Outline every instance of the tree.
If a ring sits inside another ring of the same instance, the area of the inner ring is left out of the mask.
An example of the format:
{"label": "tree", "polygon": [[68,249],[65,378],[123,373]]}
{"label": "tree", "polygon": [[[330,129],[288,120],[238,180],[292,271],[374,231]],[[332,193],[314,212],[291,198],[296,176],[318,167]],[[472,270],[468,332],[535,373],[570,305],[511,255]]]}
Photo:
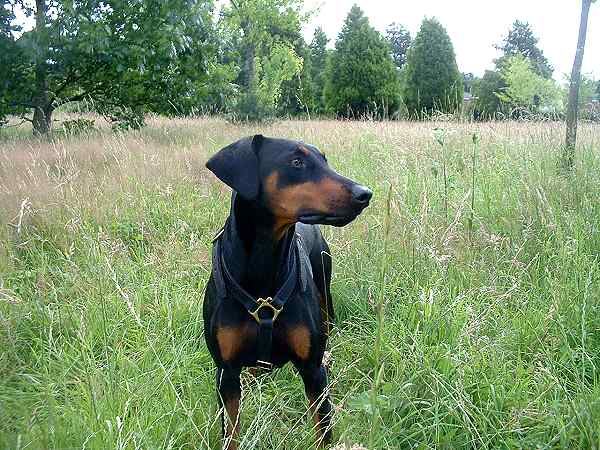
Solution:
{"label": "tree", "polygon": [[316,110],[316,98],[314,85],[312,79],[312,60],[309,46],[305,42],[301,35],[294,44],[294,51],[302,60],[302,69],[292,78],[283,82],[281,89],[281,96],[278,107],[278,114],[285,116],[293,116],[301,114],[309,114]]}
{"label": "tree", "polygon": [[496,118],[503,108],[502,102],[499,95],[506,90],[506,84],[500,72],[493,70],[487,70],[481,79],[474,81],[473,88],[473,94],[476,98],[474,108],[474,114],[477,119],[485,119]]}
{"label": "tree", "polygon": [[503,52],[503,56],[496,60],[496,66],[498,70],[501,70],[507,58],[517,55],[521,55],[530,60],[534,71],[544,78],[549,79],[552,77],[553,69],[544,55],[541,49],[537,46],[538,40],[535,36],[530,26],[527,22],[522,22],[517,20],[513,23],[512,28],[504,39],[502,43],[496,46],[497,49]]}
{"label": "tree", "polygon": [[409,51],[406,66],[406,73],[404,95],[404,100],[411,115],[421,117],[434,111],[453,112],[462,103],[463,93],[462,76],[458,69],[453,48],[451,41],[444,28],[436,19],[424,19]]}
{"label": "tree", "polygon": [[501,75],[506,85],[505,89],[497,94],[499,98],[513,109],[513,116],[520,117],[522,113],[539,112],[545,112],[556,113],[562,109],[562,101],[560,88],[556,84],[553,79],[546,79],[536,73],[531,61],[527,58],[521,55],[516,55],[509,58],[505,61]]}
{"label": "tree", "polygon": [[563,155],[564,165],[569,169],[573,167],[576,143],[577,129],[577,124],[579,105],[578,98],[581,79],[581,70],[585,48],[589,10],[593,0],[582,0],[582,7],[578,40],[570,82],[569,94],[566,118],[566,132],[565,145]]}
{"label": "tree", "polygon": [[[144,2],[132,0],[83,1],[59,0],[35,0],[35,6],[30,11],[35,20],[34,28],[18,37],[12,64],[11,90],[2,92],[1,101],[15,112],[33,111],[32,123],[35,134],[46,134],[52,129],[52,113],[62,104],[87,99],[92,100],[101,111],[114,117],[133,114],[135,121],[139,126],[145,111],[167,112],[176,109],[178,99],[191,95],[207,72],[207,57],[211,52],[211,25],[212,2],[203,0],[151,0]],[[23,9],[28,2],[19,2]]]}
{"label": "tree", "polygon": [[16,31],[12,24],[15,17],[13,11],[3,6],[0,9],[0,126],[6,123],[6,117],[11,111],[9,105],[3,99],[8,98],[8,92],[12,90],[12,85],[11,81],[15,79],[14,68],[14,61],[19,59],[17,46],[12,33]]}
{"label": "tree", "polygon": [[310,70],[313,87],[315,110],[316,113],[323,113],[325,110],[325,104],[323,96],[325,81],[325,73],[327,65],[328,52],[326,47],[329,41],[329,39],[322,29],[319,26],[315,31],[310,46],[310,62],[311,66]]}
{"label": "tree", "polygon": [[398,70],[401,70],[406,63],[407,53],[412,41],[409,31],[401,25],[394,22],[388,26],[386,30],[386,38],[389,43],[392,50],[392,57]]}
{"label": "tree", "polygon": [[303,62],[293,47],[300,34],[301,26],[306,17],[302,12],[304,0],[232,0],[229,7],[225,7],[222,12],[222,23],[232,37],[233,42],[234,58],[241,69],[238,83],[241,89],[236,110],[238,118],[246,120],[260,120],[273,114],[279,103],[281,96],[283,83],[292,79],[301,72]]}
{"label": "tree", "polygon": [[399,106],[399,82],[388,44],[385,40],[369,23],[363,12],[358,6],[354,5],[351,9],[336,42],[335,50],[328,64],[324,94],[326,104],[328,109],[339,116],[359,118],[367,115],[384,116],[397,110]]}
{"label": "tree", "polygon": [[463,85],[464,92],[467,92],[471,94],[473,93],[473,86],[477,83],[478,79],[473,73],[462,73]]}
{"label": "tree", "polygon": [[[578,98],[578,106],[580,114],[582,109],[596,98],[597,94],[598,82],[590,75],[583,74],[581,74]],[[565,76],[566,82],[566,87],[563,93],[564,95],[564,102],[566,106],[568,103],[569,92],[570,82],[570,76]]]}

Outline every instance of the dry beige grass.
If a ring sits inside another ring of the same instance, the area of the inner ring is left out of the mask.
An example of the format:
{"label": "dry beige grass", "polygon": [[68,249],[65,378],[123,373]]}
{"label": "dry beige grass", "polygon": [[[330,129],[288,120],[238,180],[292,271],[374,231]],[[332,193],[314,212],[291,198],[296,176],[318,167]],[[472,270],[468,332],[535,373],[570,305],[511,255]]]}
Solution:
{"label": "dry beige grass", "polygon": [[[152,118],[148,121],[149,129],[125,134],[113,134],[105,127],[101,127],[102,132],[76,137],[58,137],[50,141],[33,139],[0,141],[0,204],[4,218],[13,221],[18,214],[23,200],[27,199],[31,208],[41,210],[64,202],[67,197],[74,197],[79,205],[91,207],[110,203],[112,191],[125,189],[131,178],[150,184],[167,184],[179,181],[192,182],[200,187],[210,179],[203,165],[208,156],[222,146],[243,136],[256,133],[302,140],[313,143],[329,154],[353,149],[376,157],[382,146],[399,157],[404,154],[414,155],[415,159],[432,154],[432,130],[439,127],[445,128],[449,147],[459,142],[464,145],[465,138],[475,132],[481,137],[481,146],[511,144],[525,147],[529,143],[542,143],[549,152],[556,152],[562,142],[564,129],[561,123],[529,123],[507,122],[473,124],[439,123],[307,121],[288,121],[262,126],[239,126],[216,119],[174,119]],[[580,147],[586,148],[597,142],[599,125],[581,124],[579,134]]]}

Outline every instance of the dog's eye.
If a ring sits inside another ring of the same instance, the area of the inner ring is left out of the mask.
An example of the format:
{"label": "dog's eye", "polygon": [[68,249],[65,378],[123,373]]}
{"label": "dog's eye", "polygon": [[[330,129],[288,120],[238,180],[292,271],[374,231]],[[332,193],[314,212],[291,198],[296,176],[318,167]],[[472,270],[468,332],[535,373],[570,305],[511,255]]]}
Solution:
{"label": "dog's eye", "polygon": [[299,158],[297,158],[291,161],[291,165],[296,168],[303,168],[305,165],[303,160]]}

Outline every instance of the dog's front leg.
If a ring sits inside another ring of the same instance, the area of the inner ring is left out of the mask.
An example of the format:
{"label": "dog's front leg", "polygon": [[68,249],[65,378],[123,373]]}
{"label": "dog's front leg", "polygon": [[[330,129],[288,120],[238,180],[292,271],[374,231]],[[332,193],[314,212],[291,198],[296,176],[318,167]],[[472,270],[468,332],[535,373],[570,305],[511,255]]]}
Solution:
{"label": "dog's front leg", "polygon": [[240,380],[240,369],[217,368],[217,394],[222,420],[222,426],[224,441],[223,450],[237,450],[237,441],[239,430],[240,408],[241,389]]}
{"label": "dog's front leg", "polygon": [[331,443],[332,436],[331,429],[331,412],[332,408],[329,398],[327,387],[327,375],[325,367],[322,365],[316,366],[312,364],[307,366],[301,366],[297,367],[300,374],[303,380],[310,410],[314,418],[317,436],[317,445],[320,447]]}

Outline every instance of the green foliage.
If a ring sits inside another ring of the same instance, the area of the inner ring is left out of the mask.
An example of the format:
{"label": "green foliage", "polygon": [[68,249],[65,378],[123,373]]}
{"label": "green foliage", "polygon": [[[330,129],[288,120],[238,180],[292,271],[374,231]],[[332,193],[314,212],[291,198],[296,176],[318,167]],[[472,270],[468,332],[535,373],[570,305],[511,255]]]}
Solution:
{"label": "green foliage", "polygon": [[6,116],[13,111],[9,102],[9,95],[15,87],[14,82],[18,76],[15,72],[16,62],[20,59],[19,50],[13,36],[13,32],[16,31],[12,23],[15,17],[13,11],[5,7],[6,2],[0,6],[0,127],[7,122]]}
{"label": "green foliage", "polygon": [[95,121],[91,119],[83,118],[78,118],[76,119],[72,119],[66,120],[62,122],[62,127],[66,135],[76,135],[90,132],[95,130]]}
{"label": "green foliage", "polygon": [[303,0],[236,0],[222,10],[222,25],[230,39],[229,53],[228,57],[240,67],[238,82],[241,87],[241,93],[233,112],[237,119],[248,120],[263,120],[273,115],[279,105],[283,83],[291,80],[300,74],[302,69],[302,58],[295,52],[294,45],[300,37],[301,26],[306,17],[302,12]]}
{"label": "green foliage", "polygon": [[281,88],[281,96],[279,101],[277,114],[281,117],[286,117],[311,114],[316,111],[316,100],[315,87],[312,78],[312,59],[309,47],[301,36],[295,43],[294,51],[302,61],[301,71],[289,80],[283,82]]}
{"label": "green foliage", "polygon": [[[600,106],[598,103],[599,96],[597,92],[598,84],[590,75],[581,74],[581,78],[579,88],[578,103],[579,113],[578,117],[584,120],[588,120],[597,122],[600,121]],[[568,102],[568,100],[570,77],[565,76],[565,86],[562,92],[562,99],[565,106]]]}
{"label": "green foliage", "polygon": [[424,19],[417,35],[409,50],[406,68],[404,94],[404,100],[411,115],[418,117],[430,114],[436,111],[453,112],[462,104],[463,90],[462,76],[458,70],[453,47],[450,39],[444,27],[435,19]]}
{"label": "green foliage", "polygon": [[256,75],[258,83],[257,96],[258,100],[269,109],[274,109],[281,95],[281,86],[283,82],[291,79],[301,71],[302,65],[302,60],[298,57],[293,49],[281,43],[278,43],[274,45],[268,58],[258,59],[255,60]]}
{"label": "green foliage", "polygon": [[408,30],[403,26],[394,22],[387,27],[386,32],[386,38],[389,43],[392,50],[392,57],[397,68],[401,70],[404,66],[406,62],[408,50],[412,42],[412,39]]}
{"label": "green foliage", "polygon": [[230,61],[225,63],[218,62],[214,62],[209,65],[205,79],[196,86],[195,95],[186,98],[186,104],[187,108],[185,112],[218,113],[225,113],[232,109],[239,94],[240,89],[236,82],[239,72],[239,67],[233,62]]}
{"label": "green foliage", "polygon": [[501,75],[506,85],[506,89],[502,92],[498,94],[500,100],[510,105],[511,109],[519,114],[518,111],[522,110],[527,113],[538,112],[556,113],[562,111],[563,105],[561,91],[553,79],[546,79],[536,73],[529,59],[520,55],[516,55],[509,58],[505,61]]}
{"label": "green foliage", "polygon": [[487,71],[482,79],[475,83],[473,91],[476,98],[474,115],[480,119],[496,118],[542,112],[554,114],[559,113],[562,109],[562,103],[559,99],[559,88],[551,79],[553,70],[543,53],[537,46],[538,40],[534,35],[529,24],[517,20],[513,24],[511,29],[501,44],[495,47],[504,54],[495,61],[496,69]]}
{"label": "green foliage", "polygon": [[212,0],[172,0],[158,1],[112,0],[104,2],[76,2],[62,0],[46,4],[45,10],[34,11],[38,26],[20,36],[17,42],[20,53],[13,63],[16,68],[10,92],[4,91],[2,100],[6,103],[28,108],[42,108],[48,116],[61,104],[90,98],[100,107],[124,107],[167,114],[189,111],[206,78],[217,47],[212,36]]}
{"label": "green foliage", "polygon": [[[581,78],[579,88],[579,93],[578,97],[579,101],[579,106],[580,108],[594,100],[598,94],[597,90],[599,87],[599,82],[589,75],[581,74]],[[568,94],[568,88],[563,90],[564,98],[563,100],[566,105]],[[567,86],[570,81],[570,77],[566,76],[565,79]]]}
{"label": "green foliage", "polygon": [[138,130],[145,126],[145,118],[144,111],[138,108],[134,108],[127,106],[110,106],[108,107],[102,107],[98,108],[99,112],[112,124],[111,126],[114,131],[119,131]]}
{"label": "green foliage", "polygon": [[501,71],[507,60],[513,56],[520,55],[530,60],[533,69],[536,74],[546,79],[552,78],[553,69],[541,49],[537,46],[538,40],[534,35],[530,26],[527,22],[523,22],[516,20],[508,34],[501,44],[495,47],[504,53],[496,62],[496,66]]}
{"label": "green foliage", "polygon": [[474,85],[480,80],[472,73],[463,73],[462,75],[464,92],[473,93],[473,89]]}
{"label": "green foliage", "polygon": [[482,78],[474,82],[473,87],[473,94],[476,98],[475,102],[474,113],[475,117],[479,119],[484,119],[499,118],[503,110],[503,106],[499,96],[506,88],[506,83],[500,72],[492,70],[487,70]]}
{"label": "green foliage", "polygon": [[310,46],[310,70],[314,93],[315,112],[321,114],[325,112],[326,108],[324,99],[325,77],[328,55],[327,46],[329,39],[323,30],[320,27],[315,30]]}
{"label": "green foliage", "polygon": [[348,15],[336,42],[335,51],[328,63],[324,93],[325,100],[328,110],[340,116],[357,118],[367,115],[378,117],[387,116],[394,113],[399,108],[399,82],[388,44],[382,36],[371,26],[360,8],[354,4]]}

